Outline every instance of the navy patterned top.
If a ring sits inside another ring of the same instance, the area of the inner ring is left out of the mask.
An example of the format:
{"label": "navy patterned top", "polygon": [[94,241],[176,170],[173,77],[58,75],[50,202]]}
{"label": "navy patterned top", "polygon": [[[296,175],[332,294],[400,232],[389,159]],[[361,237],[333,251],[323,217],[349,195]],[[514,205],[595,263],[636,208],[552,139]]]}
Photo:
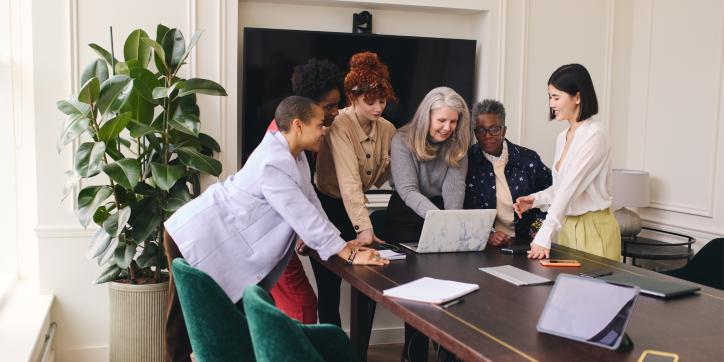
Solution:
{"label": "navy patterned top", "polygon": [[[505,167],[505,174],[514,204],[518,197],[526,196],[545,189],[552,185],[552,179],[551,170],[545,166],[536,152],[521,146],[516,145],[505,139],[508,147],[508,161]],[[464,209],[496,209],[496,184],[493,164],[484,156],[483,151],[477,143],[468,148],[468,167],[466,179],[466,189],[464,205]],[[529,237],[530,229],[541,209],[531,209],[524,213],[521,221],[515,212],[515,227],[516,237]]]}

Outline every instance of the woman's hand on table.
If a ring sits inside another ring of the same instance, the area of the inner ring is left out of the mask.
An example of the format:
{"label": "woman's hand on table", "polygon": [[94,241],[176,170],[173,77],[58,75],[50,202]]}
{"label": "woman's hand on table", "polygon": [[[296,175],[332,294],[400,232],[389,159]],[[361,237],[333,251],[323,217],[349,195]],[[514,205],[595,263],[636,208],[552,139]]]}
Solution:
{"label": "woman's hand on table", "polygon": [[518,214],[519,218],[522,218],[522,213],[526,212],[532,208],[535,197],[531,196],[525,196],[517,198],[516,203],[512,206],[514,207],[514,211]]}
{"label": "woman's hand on table", "polygon": [[531,242],[531,250],[527,252],[528,254],[528,258],[539,259],[548,259],[550,256],[550,249],[548,248],[543,247],[533,242]]}
{"label": "woman's hand on table", "polygon": [[337,255],[345,261],[349,260],[349,257],[353,250],[358,250],[353,260],[352,259],[352,264],[357,265],[384,265],[389,264],[389,260],[382,258],[376,250],[354,244],[352,242],[348,242],[347,246],[339,253]]}
{"label": "woman's hand on table", "polygon": [[490,234],[488,240],[488,244],[495,246],[507,246],[510,242],[510,236],[502,232],[498,231],[495,232]]}
{"label": "woman's hand on table", "polygon": [[357,239],[352,242],[354,242],[359,244],[360,245],[368,245],[372,243],[373,242],[383,243],[385,242],[376,237],[374,233],[373,229],[366,229],[359,233]]}

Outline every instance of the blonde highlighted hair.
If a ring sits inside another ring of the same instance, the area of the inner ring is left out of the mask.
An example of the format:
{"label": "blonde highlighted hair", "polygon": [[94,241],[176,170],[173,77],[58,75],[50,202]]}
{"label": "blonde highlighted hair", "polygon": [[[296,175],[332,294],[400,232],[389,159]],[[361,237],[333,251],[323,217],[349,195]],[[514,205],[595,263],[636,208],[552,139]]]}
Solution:
{"label": "blonde highlighted hair", "polygon": [[[463,98],[452,89],[447,87],[439,87],[430,91],[425,97],[419,106],[412,120],[397,131],[404,134],[405,140],[416,156],[418,161],[423,162],[430,161],[438,157],[442,157],[448,166],[459,167],[459,162],[467,152],[470,140],[470,112]],[[457,125],[451,136],[436,147],[430,143],[429,138],[431,115],[434,111],[446,106],[458,112],[458,118]]]}

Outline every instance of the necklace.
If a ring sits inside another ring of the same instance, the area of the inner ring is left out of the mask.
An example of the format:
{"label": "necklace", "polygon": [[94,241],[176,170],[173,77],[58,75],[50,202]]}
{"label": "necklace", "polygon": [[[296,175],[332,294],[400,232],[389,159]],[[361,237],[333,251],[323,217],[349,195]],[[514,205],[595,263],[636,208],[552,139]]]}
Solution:
{"label": "necklace", "polygon": [[484,155],[489,161],[494,162],[503,162],[507,153],[507,142],[503,141],[503,148],[501,153],[500,156],[496,157],[489,154],[484,151],[483,150]]}

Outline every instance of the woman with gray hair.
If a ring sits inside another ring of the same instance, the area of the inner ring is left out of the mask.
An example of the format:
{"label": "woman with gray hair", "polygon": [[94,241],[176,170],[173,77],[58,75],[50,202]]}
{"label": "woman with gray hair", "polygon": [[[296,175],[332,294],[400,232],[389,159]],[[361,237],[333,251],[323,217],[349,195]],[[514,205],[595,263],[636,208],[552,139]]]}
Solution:
{"label": "woman with gray hair", "polygon": [[[450,88],[439,87],[430,91],[422,101],[412,120],[393,135],[391,149],[391,173],[389,179],[390,184],[395,190],[391,197],[386,214],[385,229],[386,241],[396,243],[419,240],[427,211],[443,209],[449,210],[462,209],[465,193],[465,179],[468,163],[466,154],[470,138],[470,112],[463,98]],[[405,346],[403,350],[403,360],[414,361],[427,361],[429,339],[405,323]]]}
{"label": "woman with gray hair", "polygon": [[533,225],[540,210],[532,209],[524,212],[520,218],[514,211],[513,204],[516,199],[548,188],[552,183],[551,170],[545,166],[536,152],[514,144],[505,138],[507,128],[505,124],[506,113],[503,104],[495,100],[487,99],[474,105],[472,115],[475,124],[474,132],[477,143],[469,147],[464,209],[493,209],[497,210],[494,228],[489,237],[488,243],[497,246],[504,246],[509,243],[510,237],[527,238],[537,230]]}

